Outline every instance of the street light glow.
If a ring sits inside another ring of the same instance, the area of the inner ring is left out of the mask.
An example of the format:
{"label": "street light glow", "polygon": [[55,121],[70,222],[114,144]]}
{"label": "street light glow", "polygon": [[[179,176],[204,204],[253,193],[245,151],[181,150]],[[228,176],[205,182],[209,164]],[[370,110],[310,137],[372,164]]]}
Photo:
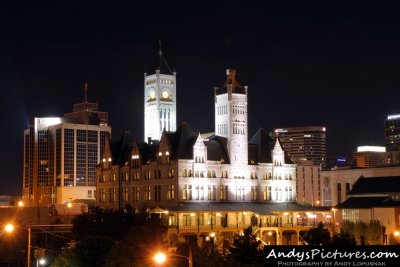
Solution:
{"label": "street light glow", "polygon": [[24,206],[24,202],[20,200],[19,202],[18,200],[18,207],[23,207]]}
{"label": "street light glow", "polygon": [[395,231],[394,234],[394,236],[398,237],[400,234],[400,232],[399,231]]}
{"label": "street light glow", "polygon": [[11,224],[7,224],[5,227],[5,231],[9,233],[13,232],[14,228],[15,227]]}
{"label": "street light glow", "polygon": [[39,260],[39,264],[41,265],[45,265],[46,264],[46,260],[43,258]]}
{"label": "street light glow", "polygon": [[161,252],[159,252],[155,254],[154,257],[154,261],[159,264],[163,264],[166,260],[166,254]]}

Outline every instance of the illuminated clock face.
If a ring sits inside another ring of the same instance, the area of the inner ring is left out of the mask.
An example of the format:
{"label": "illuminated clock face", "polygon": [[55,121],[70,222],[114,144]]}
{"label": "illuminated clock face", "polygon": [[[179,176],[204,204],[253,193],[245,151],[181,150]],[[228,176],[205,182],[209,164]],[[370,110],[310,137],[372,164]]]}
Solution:
{"label": "illuminated clock face", "polygon": [[169,93],[166,91],[165,90],[162,94],[162,96],[164,99],[168,99],[169,97]]}
{"label": "illuminated clock face", "polygon": [[150,99],[155,99],[156,95],[154,91],[151,91],[150,94]]}

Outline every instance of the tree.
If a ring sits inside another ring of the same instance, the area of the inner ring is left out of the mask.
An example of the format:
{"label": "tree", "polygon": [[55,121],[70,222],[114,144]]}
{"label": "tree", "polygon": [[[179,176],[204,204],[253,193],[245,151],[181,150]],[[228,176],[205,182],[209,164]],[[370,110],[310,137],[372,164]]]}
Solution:
{"label": "tree", "polygon": [[354,236],[344,232],[339,233],[341,234],[335,234],[330,244],[330,245],[337,246],[354,246],[356,245],[356,241],[354,237]]}
{"label": "tree", "polygon": [[329,229],[326,229],[322,223],[321,221],[317,226],[312,228],[308,231],[306,233],[304,237],[302,238],[310,245],[326,245],[330,243],[330,234],[328,230]]}
{"label": "tree", "polygon": [[368,225],[368,228],[366,234],[368,242],[371,245],[377,245],[382,244],[382,227],[379,220],[371,220]]}
{"label": "tree", "polygon": [[[151,217],[147,214],[141,213],[136,213],[129,206],[117,211],[103,210],[99,208],[95,208],[88,214],[83,214],[76,217],[73,222],[73,236],[76,243],[74,247],[59,255],[56,261],[58,265],[54,266],[130,266],[135,262],[143,262],[145,252],[148,259],[148,250],[150,246],[162,246],[162,237],[165,229],[162,225],[159,216],[155,216]],[[146,249],[139,249],[144,246]]]}
{"label": "tree", "polygon": [[263,251],[261,247],[261,241],[257,240],[256,236],[252,232],[252,227],[247,227],[249,228],[244,229],[243,234],[235,234],[233,240],[233,245],[229,248],[229,252],[227,258],[227,262],[228,266],[263,266]]}

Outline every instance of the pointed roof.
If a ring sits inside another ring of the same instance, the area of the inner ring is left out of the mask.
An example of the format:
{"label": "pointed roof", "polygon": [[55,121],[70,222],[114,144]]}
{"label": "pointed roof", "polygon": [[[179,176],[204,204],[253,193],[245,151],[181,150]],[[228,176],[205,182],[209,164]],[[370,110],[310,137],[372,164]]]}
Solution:
{"label": "pointed roof", "polygon": [[112,155],[112,159],[113,165],[124,165],[129,159],[133,147],[136,142],[136,140],[132,134],[128,132],[125,132],[121,137],[119,140],[113,141],[110,142],[110,146]]}
{"label": "pointed roof", "polygon": [[227,147],[227,139],[223,137],[219,136],[212,136],[206,141],[204,141],[205,146],[206,144],[207,150],[207,159],[210,160],[219,161],[223,160],[224,165],[225,164],[229,164],[230,162],[229,155]]}
{"label": "pointed roof", "polygon": [[[271,153],[277,144],[283,150],[281,144],[279,140],[274,138],[269,132],[264,129],[260,128],[250,139],[249,144],[249,162],[254,161],[254,163],[272,163],[272,155]],[[285,153],[285,164],[293,164],[292,160],[287,156],[287,153]]]}

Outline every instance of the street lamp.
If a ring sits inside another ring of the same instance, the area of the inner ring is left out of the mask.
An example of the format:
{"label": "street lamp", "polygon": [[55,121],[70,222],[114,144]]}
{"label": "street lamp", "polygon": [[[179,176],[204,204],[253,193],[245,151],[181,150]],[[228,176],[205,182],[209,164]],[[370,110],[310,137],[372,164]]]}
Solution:
{"label": "street lamp", "polygon": [[[157,252],[153,257],[153,259],[156,263],[160,265],[164,264],[167,260],[167,256],[165,253],[161,252]],[[168,255],[170,256],[168,257],[175,257],[184,258],[188,260],[189,266],[190,267],[194,266],[193,265],[192,259],[191,248],[189,251],[189,257],[181,255],[175,254]]]}
{"label": "street lamp", "polygon": [[161,252],[157,252],[154,256],[153,258],[156,263],[159,264],[163,264],[166,260],[166,254]]}
{"label": "street lamp", "polygon": [[[27,229],[28,231],[28,239],[27,256],[27,265],[28,267],[32,266],[30,264],[31,253],[30,255],[31,241],[31,226],[32,225],[28,224],[28,227],[17,226],[20,228]],[[15,227],[13,224],[7,224],[5,227],[5,231],[9,233],[12,233],[14,231]]]}
{"label": "street lamp", "polygon": [[40,259],[39,258],[37,263],[39,263],[37,265],[41,264],[39,265],[45,265],[46,264],[46,260],[43,258]]}

